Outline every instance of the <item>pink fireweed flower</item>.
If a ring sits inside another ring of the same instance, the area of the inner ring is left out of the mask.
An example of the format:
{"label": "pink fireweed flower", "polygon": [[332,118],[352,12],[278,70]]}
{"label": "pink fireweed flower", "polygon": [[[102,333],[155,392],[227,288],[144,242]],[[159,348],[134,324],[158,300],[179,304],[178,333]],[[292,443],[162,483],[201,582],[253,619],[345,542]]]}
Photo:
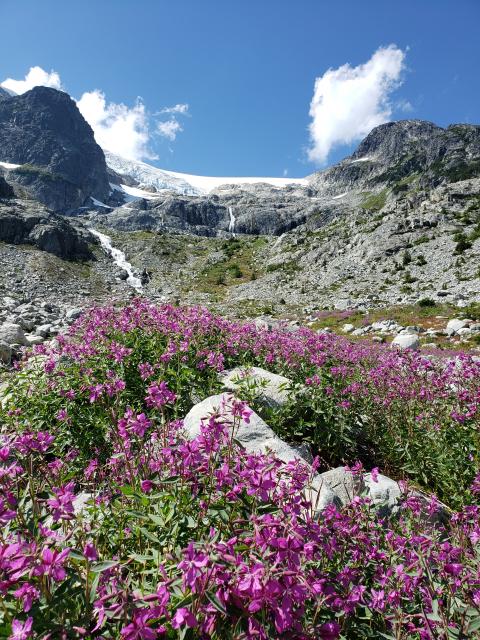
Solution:
{"label": "pink fireweed flower", "polygon": [[110,345],[110,352],[109,357],[115,360],[115,362],[119,363],[123,361],[123,359],[132,353],[133,349],[124,346],[118,343],[112,342]]}
{"label": "pink fireweed flower", "polygon": [[53,518],[56,523],[59,519],[70,520],[74,515],[74,509],[73,502],[75,495],[72,491],[74,487],[74,481],[71,481],[63,487],[54,488],[55,497],[46,500],[47,504],[53,509]]}
{"label": "pink fireweed flower", "polygon": [[91,562],[98,560],[98,553],[93,543],[88,543],[84,546],[83,553],[83,554],[88,561]]}
{"label": "pink fireweed flower", "polygon": [[232,407],[232,415],[235,417],[240,417],[240,419],[249,424],[251,415],[254,412],[250,409],[245,401],[239,401],[233,398]]}
{"label": "pink fireweed flower", "polygon": [[0,460],[1,462],[5,462],[9,459],[11,450],[10,451],[10,447],[6,446],[0,448]]}
{"label": "pink fireweed flower", "polygon": [[149,363],[140,363],[138,366],[139,373],[142,380],[145,380],[153,376],[154,372],[154,367]]}
{"label": "pink fireweed flower", "polygon": [[95,473],[98,468],[98,460],[96,459],[92,459],[87,466],[84,473],[86,479],[90,479]]}
{"label": "pink fireweed flower", "polygon": [[23,434],[15,440],[14,445],[20,452],[25,454],[33,452],[46,453],[55,439],[55,438],[46,432],[40,431],[36,433],[31,433],[27,432]]}
{"label": "pink fireweed flower", "polygon": [[141,490],[145,493],[150,493],[154,487],[154,483],[149,480],[145,479],[140,482],[141,487]]}
{"label": "pink fireweed flower", "polygon": [[158,636],[157,630],[149,626],[149,622],[154,620],[165,612],[161,607],[155,607],[153,608],[135,612],[133,618],[132,622],[121,629],[121,635],[124,640],[156,640]]}
{"label": "pink fireweed flower", "polygon": [[323,624],[320,627],[320,638],[323,640],[336,640],[340,637],[341,628],[339,624],[335,622],[331,621]]}
{"label": "pink fireweed flower", "polygon": [[104,389],[103,385],[101,384],[95,384],[97,385],[92,385],[89,389],[90,393],[89,398],[90,403],[94,403],[95,402],[102,396]]}
{"label": "pink fireweed flower", "polygon": [[461,573],[463,569],[463,565],[458,563],[449,563],[444,565],[444,572],[452,576],[457,576]]}
{"label": "pink fireweed flower", "polygon": [[65,409],[61,409],[57,412],[56,417],[56,419],[60,421],[68,421],[68,411]]}
{"label": "pink fireweed flower", "polygon": [[188,586],[195,593],[197,584],[203,575],[204,574],[203,569],[209,564],[209,558],[206,554],[196,551],[193,542],[190,543],[184,553],[185,559],[179,563],[178,567],[182,571],[184,587]]}
{"label": "pink fireweed flower", "polygon": [[33,569],[33,575],[39,576],[40,575],[45,575],[50,577],[54,580],[59,582],[64,580],[66,576],[66,571],[63,564],[70,552],[70,549],[65,549],[61,552],[45,547],[42,552],[40,563]]}
{"label": "pink fireweed flower", "polygon": [[191,627],[195,627],[198,623],[196,618],[192,612],[188,608],[182,607],[177,610],[172,619],[172,626],[175,630],[183,626]]}
{"label": "pink fireweed flower", "polygon": [[37,600],[40,596],[40,592],[37,588],[32,585],[28,583],[24,583],[23,585],[14,591],[14,595],[17,599],[21,599],[23,603],[24,612],[28,612],[30,610],[34,600]]}
{"label": "pink fireweed flower", "polygon": [[176,399],[176,394],[170,391],[165,381],[163,381],[150,385],[147,389],[148,394],[145,398],[147,406],[151,407],[160,408],[167,404],[173,404]]}
{"label": "pink fireweed flower", "polygon": [[16,511],[9,507],[16,505],[10,503],[2,497],[0,497],[0,525],[4,526],[16,517]]}
{"label": "pink fireweed flower", "polygon": [[32,633],[33,617],[28,617],[26,621],[22,622],[16,619],[13,620],[12,625],[12,634],[10,635],[8,640],[26,640],[31,637]]}

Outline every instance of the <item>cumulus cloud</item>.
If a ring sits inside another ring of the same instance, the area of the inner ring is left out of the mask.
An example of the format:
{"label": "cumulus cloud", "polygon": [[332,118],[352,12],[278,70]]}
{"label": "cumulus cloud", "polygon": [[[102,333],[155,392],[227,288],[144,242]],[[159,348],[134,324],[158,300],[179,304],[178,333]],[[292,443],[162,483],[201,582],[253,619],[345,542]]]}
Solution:
{"label": "cumulus cloud", "polygon": [[145,106],[138,98],[134,107],[129,107],[123,104],[107,103],[104,93],[99,90],[84,93],[77,103],[78,108],[93,130],[97,143],[103,148],[126,158],[135,160],[148,159],[156,159],[156,155],[149,149],[150,134],[149,119]]}
{"label": "cumulus cloud", "polygon": [[405,62],[405,52],[393,44],[387,47],[379,48],[366,63],[353,67],[348,63],[336,69],[329,69],[320,77],[316,78],[309,114],[312,119],[309,128],[311,143],[308,153],[309,160],[321,165],[325,163],[331,150],[337,146],[351,143],[367,135],[372,128],[389,120],[392,114],[392,106],[389,101],[390,94],[401,84],[401,77]]}
{"label": "cumulus cloud", "polygon": [[53,70],[49,73],[40,67],[38,65],[30,68],[28,72],[23,80],[16,80],[9,77],[0,84],[1,86],[17,94],[22,94],[36,86],[43,86],[50,87],[61,90],[62,86],[59,74]]}
{"label": "cumulus cloud", "polygon": [[160,122],[157,125],[157,133],[161,136],[166,138],[171,141],[175,140],[178,133],[184,130],[179,122],[174,118],[172,118],[166,121]]}

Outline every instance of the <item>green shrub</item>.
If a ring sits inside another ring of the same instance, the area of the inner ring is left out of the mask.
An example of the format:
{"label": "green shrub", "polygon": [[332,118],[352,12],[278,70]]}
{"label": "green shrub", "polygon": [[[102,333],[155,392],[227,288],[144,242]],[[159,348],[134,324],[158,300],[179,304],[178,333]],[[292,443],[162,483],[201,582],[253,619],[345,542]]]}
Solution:
{"label": "green shrub", "polygon": [[418,306],[423,307],[434,307],[436,306],[436,302],[433,300],[429,298],[425,298],[421,299],[417,302]]}

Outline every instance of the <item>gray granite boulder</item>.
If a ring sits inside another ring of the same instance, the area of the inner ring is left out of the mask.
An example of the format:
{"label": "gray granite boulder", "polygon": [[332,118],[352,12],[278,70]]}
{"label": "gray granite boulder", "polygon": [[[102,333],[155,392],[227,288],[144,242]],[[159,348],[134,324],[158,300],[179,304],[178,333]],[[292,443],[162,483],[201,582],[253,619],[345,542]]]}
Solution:
{"label": "gray granite boulder", "polygon": [[[209,397],[193,407],[184,419],[184,430],[187,436],[192,439],[199,435],[202,422],[207,423],[210,416],[216,414],[222,417],[223,421],[235,428],[234,436],[248,453],[263,454],[271,452],[280,460],[286,463],[296,460],[302,460],[306,466],[311,466],[300,455],[298,451],[279,438],[267,424],[253,411],[249,418],[249,422],[233,417],[231,409],[231,403],[234,398],[232,394],[225,393]],[[312,484],[311,491],[307,491],[308,497],[312,502],[317,510],[321,510],[329,504],[334,503],[334,494],[317,474]]]}
{"label": "gray granite boulder", "polygon": [[220,376],[220,381],[226,391],[237,392],[244,384],[256,393],[259,401],[263,404],[275,408],[282,406],[288,401],[288,389],[292,383],[288,378],[268,371],[258,367],[238,367],[231,370],[223,372]]}

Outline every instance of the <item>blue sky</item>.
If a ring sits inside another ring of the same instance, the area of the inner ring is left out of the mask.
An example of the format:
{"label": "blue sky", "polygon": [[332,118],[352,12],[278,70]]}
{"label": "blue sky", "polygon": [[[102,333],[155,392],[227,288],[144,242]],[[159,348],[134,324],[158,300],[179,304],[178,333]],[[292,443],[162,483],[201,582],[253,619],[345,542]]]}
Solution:
{"label": "blue sky", "polygon": [[[103,107],[113,120],[117,103],[133,109],[138,95],[142,100],[142,149],[157,157],[149,162],[171,170],[208,175],[239,175],[304,176],[349,154],[366,123],[382,119],[421,118],[443,125],[455,122],[480,123],[480,36],[480,2],[476,0],[371,0],[363,2],[359,0],[177,0],[171,3],[160,0],[41,0],[0,0],[0,79],[23,79],[33,65],[58,73],[63,87],[76,99],[96,89],[105,95]],[[396,58],[385,61],[381,52],[380,90],[366,65],[380,48],[392,45]],[[365,80],[359,94],[354,84],[342,95],[342,79],[345,75]],[[321,79],[315,116],[309,115],[316,77]],[[336,70],[349,63],[350,69],[324,76],[329,69]],[[314,141],[310,139],[309,125],[315,120]],[[379,90],[377,104],[368,104]],[[91,110],[99,107],[97,92]],[[343,107],[348,111],[342,122]],[[118,135],[110,130],[105,135]]]}

